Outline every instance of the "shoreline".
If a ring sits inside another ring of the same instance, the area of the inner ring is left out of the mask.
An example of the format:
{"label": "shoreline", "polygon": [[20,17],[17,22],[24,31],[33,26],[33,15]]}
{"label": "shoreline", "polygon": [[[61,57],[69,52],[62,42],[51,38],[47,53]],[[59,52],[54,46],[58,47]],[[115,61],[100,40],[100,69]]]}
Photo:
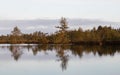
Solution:
{"label": "shoreline", "polygon": [[34,42],[35,41],[31,42],[25,42],[17,41],[16,43],[6,42],[1,42],[0,40],[0,44],[44,44],[42,45],[47,44],[54,44],[52,45],[56,44],[55,45],[59,44],[63,45],[61,44],[66,45],[120,45],[120,41],[83,41],[77,42],[63,43],[49,43],[51,42],[46,43]]}

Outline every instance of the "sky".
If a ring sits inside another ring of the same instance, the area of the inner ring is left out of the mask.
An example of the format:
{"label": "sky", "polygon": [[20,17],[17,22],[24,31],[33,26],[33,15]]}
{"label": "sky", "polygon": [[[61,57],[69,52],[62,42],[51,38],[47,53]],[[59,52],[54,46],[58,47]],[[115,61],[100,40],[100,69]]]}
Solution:
{"label": "sky", "polygon": [[36,19],[54,19],[62,17],[72,18],[76,18],[93,19],[98,19],[108,21],[120,22],[120,14],[119,16],[120,10],[119,11],[120,5],[120,0],[0,0],[0,20],[19,20]]}
{"label": "sky", "polygon": [[11,33],[11,32],[15,26],[19,26],[17,27],[20,28],[23,33],[30,33],[36,31],[40,31],[48,33],[52,33],[56,31],[55,26],[59,25],[59,21],[61,17],[66,17],[69,24],[69,27],[73,29],[76,29],[80,27],[84,29],[91,29],[100,25],[104,25],[111,26],[115,28],[120,28],[120,0],[0,0],[0,35],[4,34],[8,34]]}

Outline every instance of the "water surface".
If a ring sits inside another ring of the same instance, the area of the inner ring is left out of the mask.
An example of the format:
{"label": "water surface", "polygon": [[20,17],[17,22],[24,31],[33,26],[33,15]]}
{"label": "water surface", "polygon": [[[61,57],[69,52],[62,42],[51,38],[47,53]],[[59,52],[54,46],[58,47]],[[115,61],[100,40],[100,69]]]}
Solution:
{"label": "water surface", "polygon": [[48,45],[26,44],[1,44],[0,47],[0,75],[120,75],[120,53],[120,47],[118,46],[89,46],[71,45]]}

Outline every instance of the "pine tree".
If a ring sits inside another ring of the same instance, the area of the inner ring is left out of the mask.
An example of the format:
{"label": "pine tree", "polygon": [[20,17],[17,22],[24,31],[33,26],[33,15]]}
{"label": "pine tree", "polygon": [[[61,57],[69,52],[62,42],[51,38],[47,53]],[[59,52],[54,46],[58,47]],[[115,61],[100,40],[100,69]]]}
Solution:
{"label": "pine tree", "polygon": [[55,43],[63,43],[61,44],[69,43],[70,39],[69,41],[69,37],[67,33],[68,25],[66,20],[67,19],[62,17],[60,22],[60,26],[55,27],[60,29],[58,30],[60,31],[56,32]]}
{"label": "pine tree", "polygon": [[14,28],[12,32],[11,30],[12,35],[17,36],[23,35],[22,34],[19,28],[17,26],[15,27]]}

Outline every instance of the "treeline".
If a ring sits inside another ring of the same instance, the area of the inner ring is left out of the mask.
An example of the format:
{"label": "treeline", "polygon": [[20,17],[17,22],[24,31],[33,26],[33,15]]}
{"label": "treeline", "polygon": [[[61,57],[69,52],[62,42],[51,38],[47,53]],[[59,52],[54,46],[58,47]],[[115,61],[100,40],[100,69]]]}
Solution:
{"label": "treeline", "polygon": [[100,26],[97,28],[93,28],[92,30],[88,30],[84,31],[80,28],[78,30],[70,31],[68,32],[70,36],[72,44],[73,43],[80,44],[84,43],[83,44],[89,43],[87,44],[100,44],[98,45],[107,44],[117,44],[115,45],[120,44],[120,29],[114,29],[110,27],[104,26],[105,27]]}
{"label": "treeline", "polygon": [[112,28],[113,27],[102,26],[98,26],[98,28],[94,28],[90,30],[84,30],[81,28],[80,28],[73,30],[68,30],[68,24],[65,18],[61,18],[60,22],[60,26],[55,26],[60,30],[55,32],[56,33],[50,34],[44,33],[40,31],[32,32],[34,33],[26,34],[22,33],[18,27],[15,27],[11,33],[12,34],[5,35],[1,35],[0,38],[0,43],[26,43],[30,44],[28,43],[43,44],[96,44],[100,45],[107,44],[112,44],[116,45],[120,44],[120,28],[116,29]]}

